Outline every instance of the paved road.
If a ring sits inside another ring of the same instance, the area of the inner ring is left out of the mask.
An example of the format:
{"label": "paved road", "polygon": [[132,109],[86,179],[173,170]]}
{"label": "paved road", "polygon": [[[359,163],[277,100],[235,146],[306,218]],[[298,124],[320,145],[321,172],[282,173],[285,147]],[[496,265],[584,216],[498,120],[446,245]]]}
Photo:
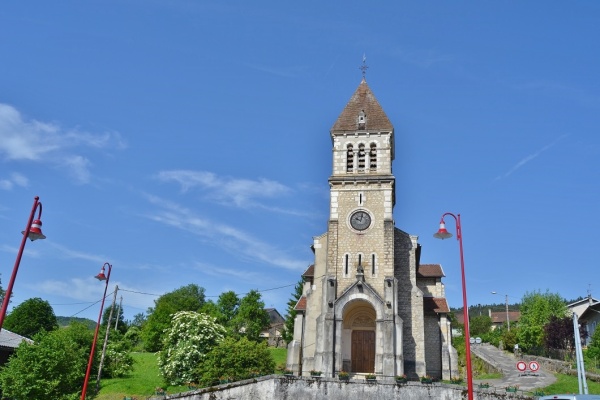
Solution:
{"label": "paved road", "polygon": [[502,387],[518,385],[520,390],[531,390],[544,387],[553,383],[556,379],[552,373],[541,369],[534,375],[525,375],[517,370],[516,365],[519,360],[515,359],[514,355],[509,353],[504,352],[489,344],[477,344],[471,346],[471,352],[485,360],[498,369],[502,371],[503,375],[502,379],[482,380],[473,379],[475,385],[484,381],[495,387]]}

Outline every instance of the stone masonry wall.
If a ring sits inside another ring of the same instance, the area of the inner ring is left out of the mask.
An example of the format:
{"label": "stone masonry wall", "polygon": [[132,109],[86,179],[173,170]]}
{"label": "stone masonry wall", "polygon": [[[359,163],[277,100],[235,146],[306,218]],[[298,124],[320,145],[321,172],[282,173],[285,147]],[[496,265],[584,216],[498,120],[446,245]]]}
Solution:
{"label": "stone masonry wall", "polygon": [[[184,393],[169,395],[165,399],[210,400],[254,400],[259,399],[292,400],[308,399],[321,400],[374,400],[391,399],[414,400],[430,399],[441,400],[463,400],[467,398],[466,388],[462,386],[443,384],[423,384],[415,382],[399,385],[392,381],[379,381],[375,383],[367,383],[361,379],[344,382],[334,379],[287,378],[280,376],[269,376]],[[475,390],[473,399],[480,400],[507,399],[507,393]],[[534,398],[519,394],[511,394],[510,399],[515,400]]]}

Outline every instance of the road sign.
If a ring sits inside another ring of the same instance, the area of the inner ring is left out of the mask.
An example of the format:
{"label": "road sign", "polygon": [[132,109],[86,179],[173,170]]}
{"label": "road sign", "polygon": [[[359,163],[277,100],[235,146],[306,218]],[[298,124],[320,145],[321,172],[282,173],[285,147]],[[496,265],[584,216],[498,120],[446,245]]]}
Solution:
{"label": "road sign", "polygon": [[538,362],[535,361],[531,361],[529,364],[529,368],[532,372],[536,372],[538,371],[540,367]]}
{"label": "road sign", "polygon": [[523,361],[518,361],[516,365],[517,369],[521,372],[524,372],[527,368],[527,363],[526,363]]}

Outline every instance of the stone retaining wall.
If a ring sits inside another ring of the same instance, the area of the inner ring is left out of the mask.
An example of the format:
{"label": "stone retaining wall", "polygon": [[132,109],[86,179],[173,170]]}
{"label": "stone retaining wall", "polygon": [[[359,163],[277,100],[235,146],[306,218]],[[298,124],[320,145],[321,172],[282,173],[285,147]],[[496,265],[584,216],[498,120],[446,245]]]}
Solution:
{"label": "stone retaining wall", "polygon": [[[535,361],[539,363],[541,367],[547,370],[558,373],[577,376],[577,369],[573,367],[572,363],[553,359],[535,356],[527,355],[524,354],[519,357],[526,362]],[[600,382],[600,375],[590,373],[586,371],[586,378],[596,382]]]}
{"label": "stone retaining wall", "polygon": [[[168,396],[165,399],[209,400],[235,400],[254,399],[299,400],[307,399],[322,400],[381,400],[392,399],[415,400],[431,399],[440,400],[463,400],[467,398],[467,391],[465,386],[438,383],[430,384],[422,384],[418,382],[409,382],[405,384],[399,385],[392,381],[378,381],[374,383],[367,383],[361,379],[351,380],[347,382],[342,382],[336,379],[324,378],[315,379],[307,378],[288,378],[276,375],[247,380]],[[475,388],[475,400],[513,399],[517,400],[534,399],[521,393],[510,393]]]}

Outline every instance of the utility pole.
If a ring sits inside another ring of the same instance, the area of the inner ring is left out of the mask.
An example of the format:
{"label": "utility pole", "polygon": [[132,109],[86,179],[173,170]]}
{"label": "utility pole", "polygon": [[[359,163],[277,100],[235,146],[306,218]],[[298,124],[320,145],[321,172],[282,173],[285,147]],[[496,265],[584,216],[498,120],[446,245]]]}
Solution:
{"label": "utility pole", "polygon": [[120,309],[121,309],[122,301],[122,297],[121,295],[119,305],[117,309],[116,319],[114,329],[116,330],[118,325]]}
{"label": "utility pole", "polygon": [[510,331],[510,321],[509,317],[508,300],[508,295],[505,295],[506,313],[507,326],[507,330]]}
{"label": "utility pole", "polygon": [[116,302],[116,298],[118,290],[118,285],[116,285],[114,293],[113,300],[107,323],[105,337],[102,351],[97,379],[96,386],[96,394],[98,393],[100,380],[103,366],[106,350],[109,334],[113,312]]}

